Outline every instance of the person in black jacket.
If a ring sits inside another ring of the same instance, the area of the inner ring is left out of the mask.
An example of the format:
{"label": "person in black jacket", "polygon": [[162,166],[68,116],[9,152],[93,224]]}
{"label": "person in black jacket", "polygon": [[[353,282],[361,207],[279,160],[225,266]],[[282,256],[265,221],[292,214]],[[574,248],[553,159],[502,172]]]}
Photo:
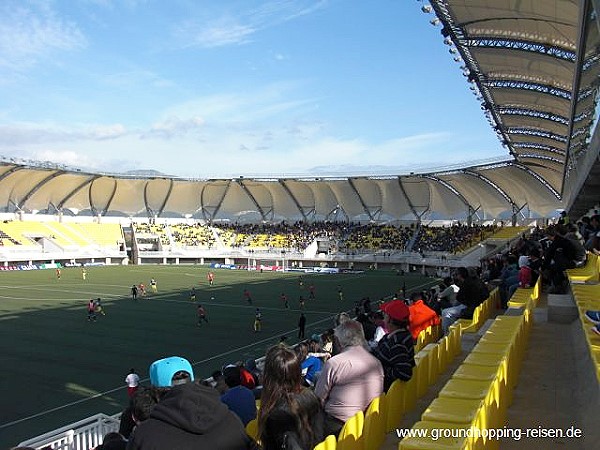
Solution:
{"label": "person in black jacket", "polygon": [[150,413],[150,417],[136,427],[128,443],[127,450],[187,450],[204,448],[213,450],[243,450],[256,448],[256,444],[246,433],[242,422],[220,400],[218,392],[211,387],[203,386],[193,382],[193,373],[190,363],[182,357],[171,357],[156,361],[150,367],[150,380],[154,387],[165,388],[159,402]]}
{"label": "person in black jacket", "polygon": [[549,226],[546,231],[546,235],[551,242],[545,253],[543,267],[547,272],[552,285],[550,292],[558,294],[565,293],[567,280],[564,271],[568,269],[576,267],[578,256],[577,248],[573,241],[561,235],[558,228],[554,226]]}
{"label": "person in black jacket", "polygon": [[460,318],[472,318],[475,309],[484,299],[485,294],[483,282],[476,277],[470,274],[468,269],[464,267],[459,267],[454,275],[455,283],[459,288],[456,297],[458,305],[446,308],[441,311],[443,334],[447,334],[450,325]]}

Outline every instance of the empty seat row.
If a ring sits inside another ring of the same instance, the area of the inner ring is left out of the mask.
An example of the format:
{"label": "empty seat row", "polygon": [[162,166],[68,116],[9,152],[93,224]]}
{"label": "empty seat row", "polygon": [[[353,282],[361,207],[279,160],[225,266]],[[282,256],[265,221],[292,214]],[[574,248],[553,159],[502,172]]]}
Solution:
{"label": "empty seat row", "polygon": [[581,323],[591,359],[594,366],[598,382],[600,383],[600,337],[596,333],[592,331],[592,325],[585,317],[585,311],[596,311],[600,310],[600,284],[572,284],[571,288],[578,310]]}
{"label": "empty seat row", "polygon": [[[503,428],[506,418],[506,411],[512,400],[512,392],[517,380],[532,322],[531,302],[527,307],[516,309],[509,309],[506,315],[498,316],[489,328],[422,415],[421,420],[413,426],[415,435],[406,437],[399,442],[400,450],[408,450],[436,448],[463,449],[497,448],[499,442],[488,434],[490,430]],[[418,430],[428,430],[423,435],[417,435]]]}

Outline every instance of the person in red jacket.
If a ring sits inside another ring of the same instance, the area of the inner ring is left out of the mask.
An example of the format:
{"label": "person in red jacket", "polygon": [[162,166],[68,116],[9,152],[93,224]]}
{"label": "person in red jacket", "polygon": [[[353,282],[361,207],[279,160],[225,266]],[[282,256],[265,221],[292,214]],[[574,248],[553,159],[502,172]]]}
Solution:
{"label": "person in red jacket", "polygon": [[408,306],[410,314],[409,319],[409,330],[414,340],[416,340],[421,332],[431,326],[440,324],[440,318],[434,310],[425,304],[420,293],[415,292],[411,294],[410,299],[408,302]]}

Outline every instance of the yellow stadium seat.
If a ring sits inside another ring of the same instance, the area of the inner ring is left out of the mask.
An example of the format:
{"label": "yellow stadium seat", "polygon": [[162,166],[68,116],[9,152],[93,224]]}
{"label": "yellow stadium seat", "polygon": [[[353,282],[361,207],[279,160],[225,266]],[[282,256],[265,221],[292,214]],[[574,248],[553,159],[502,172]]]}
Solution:
{"label": "yellow stadium seat", "polygon": [[421,420],[431,422],[445,422],[456,423],[481,429],[486,428],[488,423],[487,416],[487,411],[483,400],[475,399],[445,398],[439,397],[432,401],[430,405],[426,408],[421,417]]}
{"label": "yellow stadium seat", "polygon": [[337,443],[337,439],[334,435],[330,435],[325,438],[325,440],[320,443],[316,446],[315,445],[314,450],[336,450]]}
{"label": "yellow stadium seat", "polygon": [[411,400],[407,397],[414,397],[414,401],[416,402],[416,385],[414,373],[413,376],[407,383],[399,380],[395,380],[387,391],[385,403],[386,411],[386,431],[390,432],[396,428],[400,423],[404,413],[410,409]]}
{"label": "yellow stadium seat", "polygon": [[425,395],[428,389],[429,385],[433,384],[432,363],[432,358],[430,351],[422,350],[415,355],[415,366],[413,369],[413,373],[412,377],[415,381],[416,393],[417,399]]}
{"label": "yellow stadium seat", "polygon": [[364,450],[379,450],[385,439],[387,422],[386,411],[386,395],[385,393],[372,400],[365,414],[363,431],[364,439]]}
{"label": "yellow stadium seat", "polygon": [[492,381],[474,380],[450,379],[445,385],[439,393],[439,398],[455,398],[483,400],[488,408],[490,413],[489,418],[489,424],[494,427],[502,427],[504,423],[506,406],[503,401],[500,391],[499,380]]}
{"label": "yellow stadium seat", "polygon": [[259,440],[258,431],[258,420],[255,418],[248,422],[245,428],[246,429],[246,433],[252,438],[257,441]]}
{"label": "yellow stadium seat", "polygon": [[[438,422],[419,421],[413,426],[411,431],[414,431],[414,435],[404,437],[399,444],[399,450],[470,450],[474,448],[470,440],[465,437],[452,437],[452,435],[457,436],[461,436],[461,432],[466,436],[467,425],[463,424]],[[438,436],[439,430],[448,430],[449,437]],[[422,436],[418,435],[420,430],[427,430]]]}
{"label": "yellow stadium seat", "polygon": [[363,439],[364,417],[364,413],[360,411],[348,419],[344,424],[338,437],[337,450],[363,450]]}

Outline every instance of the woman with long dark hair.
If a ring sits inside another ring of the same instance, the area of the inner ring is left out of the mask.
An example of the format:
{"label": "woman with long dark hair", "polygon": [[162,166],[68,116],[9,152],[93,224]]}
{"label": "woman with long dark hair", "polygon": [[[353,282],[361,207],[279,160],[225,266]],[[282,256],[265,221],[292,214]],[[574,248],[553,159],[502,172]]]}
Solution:
{"label": "woman with long dark hair", "polygon": [[269,349],[266,354],[263,378],[263,388],[261,396],[261,405],[258,416],[260,441],[264,450],[284,449],[293,450],[312,450],[314,446],[324,439],[324,414],[319,400],[312,390],[303,386],[300,362],[292,349],[284,345],[277,345]]}

